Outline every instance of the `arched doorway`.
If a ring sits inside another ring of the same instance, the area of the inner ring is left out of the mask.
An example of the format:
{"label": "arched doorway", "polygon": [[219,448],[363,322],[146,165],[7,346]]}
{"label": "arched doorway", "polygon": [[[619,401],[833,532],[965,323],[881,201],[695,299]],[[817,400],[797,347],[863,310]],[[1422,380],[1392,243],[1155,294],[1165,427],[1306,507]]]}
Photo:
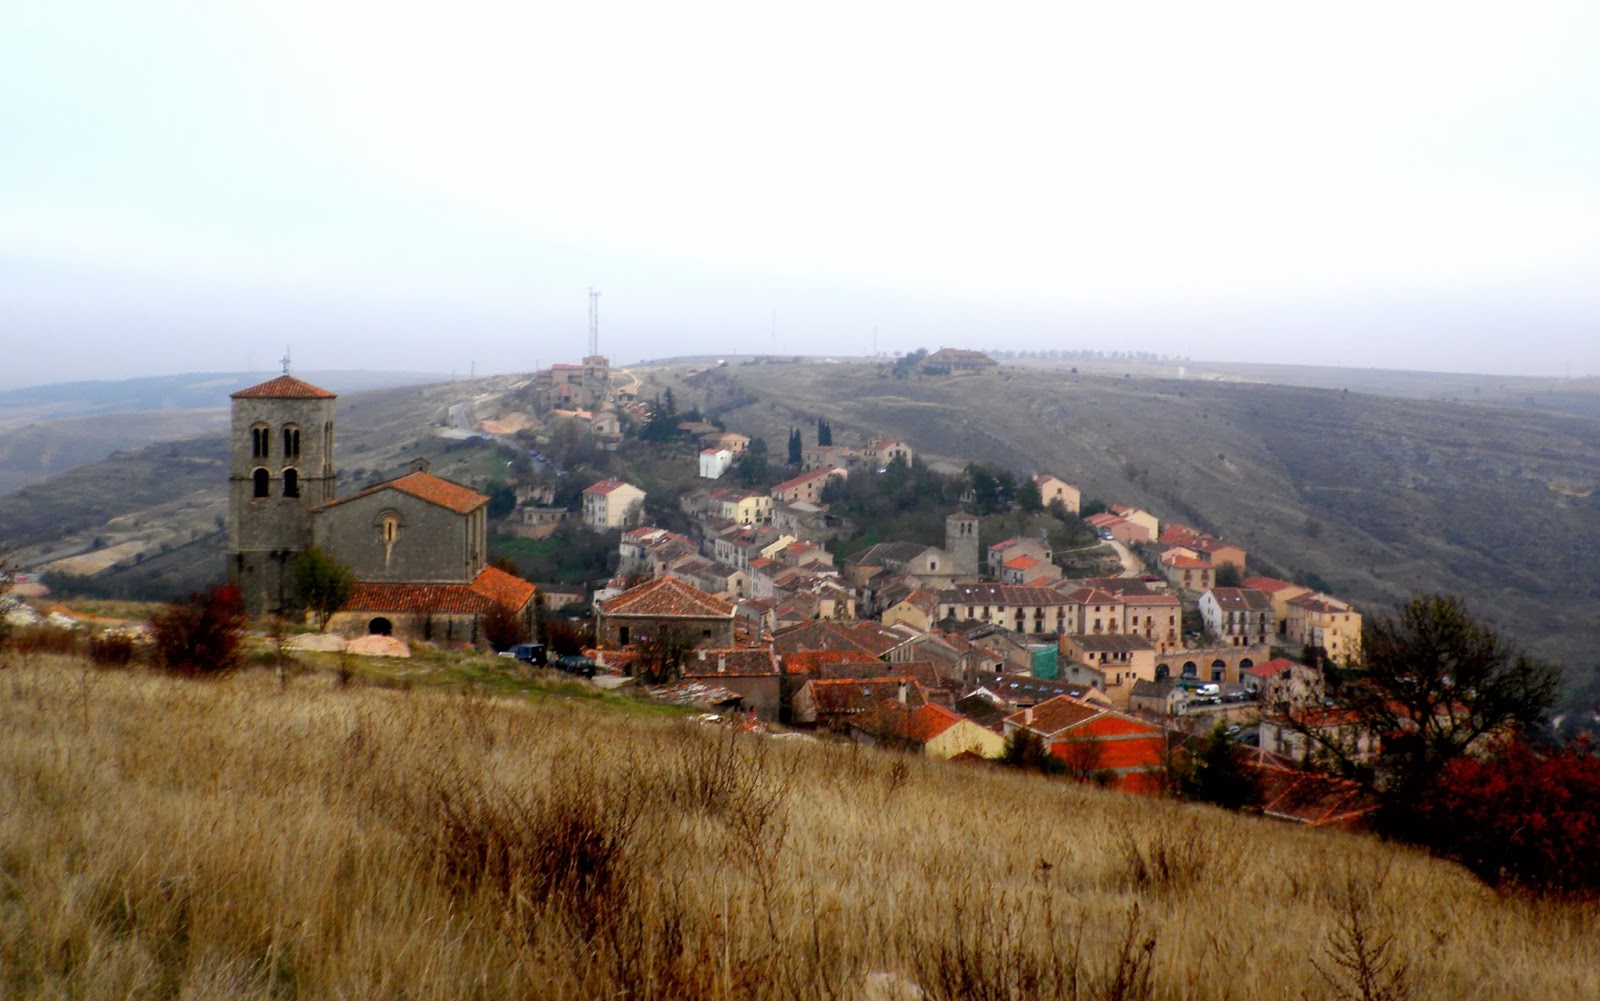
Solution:
{"label": "arched doorway", "polygon": [[1214,682],[1219,682],[1223,680],[1226,667],[1226,662],[1221,659],[1215,659],[1211,665],[1211,680]]}
{"label": "arched doorway", "polygon": [[1198,667],[1196,663],[1192,661],[1188,661],[1183,664],[1181,671],[1181,677],[1185,679],[1198,679]]}
{"label": "arched doorway", "polygon": [[377,617],[370,620],[368,627],[368,632],[372,635],[388,636],[392,635],[393,629],[392,621],[385,617]]}
{"label": "arched doorway", "polygon": [[1254,666],[1252,658],[1242,658],[1239,663],[1239,669],[1242,671],[1250,669]]}
{"label": "arched doorway", "polygon": [[1160,681],[1167,680],[1170,676],[1170,666],[1164,663],[1158,664],[1155,670],[1155,680]]}

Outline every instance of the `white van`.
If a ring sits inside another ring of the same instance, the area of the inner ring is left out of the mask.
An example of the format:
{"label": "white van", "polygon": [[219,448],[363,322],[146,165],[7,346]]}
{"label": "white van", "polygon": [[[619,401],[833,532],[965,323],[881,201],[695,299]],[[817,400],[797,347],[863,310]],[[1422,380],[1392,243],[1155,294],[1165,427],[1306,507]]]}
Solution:
{"label": "white van", "polygon": [[1220,685],[1213,683],[1199,685],[1195,690],[1195,694],[1200,697],[1215,697],[1220,695]]}

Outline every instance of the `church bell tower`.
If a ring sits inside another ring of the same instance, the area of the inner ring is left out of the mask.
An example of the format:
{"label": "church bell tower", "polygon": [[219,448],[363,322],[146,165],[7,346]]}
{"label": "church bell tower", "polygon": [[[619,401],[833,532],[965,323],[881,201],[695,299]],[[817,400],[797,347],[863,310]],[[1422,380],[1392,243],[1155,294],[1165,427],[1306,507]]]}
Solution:
{"label": "church bell tower", "polygon": [[336,395],[288,375],[287,355],[282,376],[232,394],[230,457],[227,580],[240,590],[247,614],[258,616],[282,612],[293,600],[292,570],[295,558],[312,544],[311,510],[335,498],[334,421]]}

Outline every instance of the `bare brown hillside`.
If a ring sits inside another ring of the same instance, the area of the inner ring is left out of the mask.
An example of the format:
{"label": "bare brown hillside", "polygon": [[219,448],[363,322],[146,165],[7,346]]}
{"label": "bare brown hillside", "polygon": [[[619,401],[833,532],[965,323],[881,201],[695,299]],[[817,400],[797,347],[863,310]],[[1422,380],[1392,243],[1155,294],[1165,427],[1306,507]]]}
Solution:
{"label": "bare brown hillside", "polygon": [[833,365],[730,366],[685,381],[683,369],[656,375],[735,405],[723,415],[731,427],[782,444],[790,427],[826,415],[841,443],[872,432],[903,436],[925,452],[1000,465],[1022,472],[1050,471],[1079,483],[1088,497],[1150,506],[1159,515],[1216,531],[1287,572],[1311,571],[1365,606],[1380,608],[1415,590],[1455,591],[1533,651],[1560,660],[1586,685],[1593,682],[1596,601],[1600,599],[1600,496],[1600,418],[1469,403],[1394,398],[1311,388],[1076,375],[1066,371],[1006,367],[993,375],[894,379],[869,364]]}

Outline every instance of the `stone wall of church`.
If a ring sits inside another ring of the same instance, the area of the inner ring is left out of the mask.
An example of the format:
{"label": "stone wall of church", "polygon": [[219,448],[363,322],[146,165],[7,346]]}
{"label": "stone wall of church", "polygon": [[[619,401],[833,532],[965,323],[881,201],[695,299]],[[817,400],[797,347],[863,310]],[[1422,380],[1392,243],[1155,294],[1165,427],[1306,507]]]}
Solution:
{"label": "stone wall of church", "polygon": [[468,582],[475,578],[486,563],[487,529],[485,507],[465,516],[391,488],[347,500],[313,514],[313,538],[319,547],[335,554],[361,581]]}

